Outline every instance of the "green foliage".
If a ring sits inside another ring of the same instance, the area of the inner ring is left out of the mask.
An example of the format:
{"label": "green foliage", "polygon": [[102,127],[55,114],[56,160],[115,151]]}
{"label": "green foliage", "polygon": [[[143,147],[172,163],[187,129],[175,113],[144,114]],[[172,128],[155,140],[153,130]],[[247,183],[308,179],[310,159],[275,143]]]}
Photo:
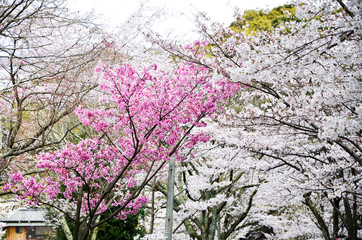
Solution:
{"label": "green foliage", "polygon": [[238,16],[236,20],[229,27],[235,31],[245,31],[247,35],[249,35],[256,31],[271,31],[280,25],[280,23],[295,20],[295,6],[288,4],[281,6],[277,7],[268,12],[261,10],[246,10],[243,14]]}
{"label": "green foliage", "polygon": [[[96,240],[130,240],[139,239],[145,235],[146,231],[145,227],[140,225],[140,219],[144,218],[146,214],[144,208],[141,208],[136,215],[128,215],[126,220],[122,220],[114,218],[107,222],[99,226],[97,235]],[[67,240],[66,236],[61,226],[56,229],[56,236],[51,240]],[[74,222],[67,218],[66,217],[68,226],[71,232],[73,231],[74,227]],[[87,238],[91,240],[92,234]],[[108,216],[104,215],[101,220]],[[48,218],[52,216],[49,214]]]}
{"label": "green foliage", "polygon": [[100,226],[98,232],[97,236],[97,240],[132,240],[138,236],[138,240],[146,234],[146,230],[144,226],[141,226],[139,222],[141,218],[145,218],[145,213],[142,207],[136,215],[128,215],[126,220],[112,219],[106,223]]}

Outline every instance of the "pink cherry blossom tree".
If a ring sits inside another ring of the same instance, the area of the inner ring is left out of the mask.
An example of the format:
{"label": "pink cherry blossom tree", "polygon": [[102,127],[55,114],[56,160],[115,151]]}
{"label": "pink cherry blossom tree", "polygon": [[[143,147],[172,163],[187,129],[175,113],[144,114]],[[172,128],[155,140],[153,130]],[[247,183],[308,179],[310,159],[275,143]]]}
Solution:
{"label": "pink cherry blossom tree", "polygon": [[[103,107],[96,109],[86,109],[80,106],[75,111],[84,125],[89,125],[99,133],[99,137],[82,141],[76,145],[70,144],[66,147],[53,153],[49,152],[39,155],[39,162],[36,167],[42,171],[32,176],[24,176],[16,172],[9,174],[12,182],[5,187],[14,191],[23,199],[28,199],[30,204],[44,204],[55,208],[62,212],[75,222],[73,239],[86,239],[93,229],[114,217],[124,219],[130,214],[135,214],[142,204],[148,201],[141,193],[145,186],[167,162],[171,156],[183,161],[181,149],[193,147],[198,141],[207,141],[208,137],[201,131],[191,131],[196,127],[200,128],[207,124],[201,120],[207,116],[212,117],[219,108],[220,101],[230,96],[234,92],[238,90],[238,84],[229,83],[223,78],[212,78],[208,69],[192,64],[183,64],[171,72],[158,70],[155,64],[148,68],[138,71],[130,65],[117,66],[113,69],[101,66],[96,70],[103,72],[103,81],[100,85],[100,89],[104,92]],[[116,207],[106,218],[98,222],[94,222],[96,218],[105,211],[109,211],[110,207]]]}

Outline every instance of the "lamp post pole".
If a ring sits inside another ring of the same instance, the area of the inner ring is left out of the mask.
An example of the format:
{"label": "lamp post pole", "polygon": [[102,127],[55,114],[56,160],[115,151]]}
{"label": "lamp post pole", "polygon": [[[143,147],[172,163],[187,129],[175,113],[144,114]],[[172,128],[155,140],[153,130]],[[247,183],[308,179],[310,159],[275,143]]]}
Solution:
{"label": "lamp post pole", "polygon": [[174,191],[175,171],[175,158],[171,156],[169,163],[168,179],[167,192],[167,201],[166,218],[165,229],[165,233],[167,240],[172,240],[172,233],[173,213],[173,205]]}

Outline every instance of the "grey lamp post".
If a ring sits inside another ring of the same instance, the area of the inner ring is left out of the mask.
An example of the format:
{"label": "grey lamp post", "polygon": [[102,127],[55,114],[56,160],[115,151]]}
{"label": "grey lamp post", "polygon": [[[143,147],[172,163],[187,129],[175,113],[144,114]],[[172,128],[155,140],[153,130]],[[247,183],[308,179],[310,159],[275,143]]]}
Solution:
{"label": "grey lamp post", "polygon": [[165,230],[165,234],[167,238],[167,240],[172,240],[172,233],[173,213],[173,205],[174,191],[175,171],[175,158],[171,156],[169,163],[168,179],[167,192],[167,202],[166,217]]}

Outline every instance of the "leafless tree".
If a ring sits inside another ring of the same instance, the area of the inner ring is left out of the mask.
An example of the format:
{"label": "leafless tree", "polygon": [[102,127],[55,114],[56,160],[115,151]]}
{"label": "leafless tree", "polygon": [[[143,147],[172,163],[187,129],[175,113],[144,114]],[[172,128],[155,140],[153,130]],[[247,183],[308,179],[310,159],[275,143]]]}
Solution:
{"label": "leafless tree", "polygon": [[64,141],[76,127],[78,123],[75,119],[68,118],[74,109],[84,98],[89,91],[95,87],[96,83],[92,79],[94,64],[98,62],[101,54],[106,47],[101,30],[86,17],[80,17],[65,8],[65,2],[61,0],[6,0],[0,2],[0,141],[0,172],[4,177],[6,171],[15,163],[24,167],[29,167],[24,161],[29,160],[34,153],[46,147],[52,147]]}

